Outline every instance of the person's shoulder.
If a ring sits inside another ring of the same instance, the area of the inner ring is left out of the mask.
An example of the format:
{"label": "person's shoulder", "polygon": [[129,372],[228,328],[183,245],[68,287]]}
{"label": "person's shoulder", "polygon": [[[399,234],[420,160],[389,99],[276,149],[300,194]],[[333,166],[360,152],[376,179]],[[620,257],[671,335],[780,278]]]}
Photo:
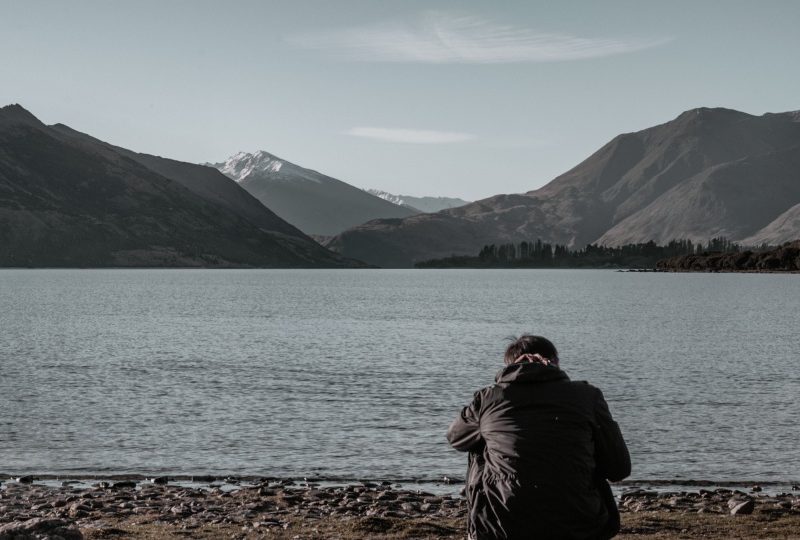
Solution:
{"label": "person's shoulder", "polygon": [[477,390],[474,394],[474,399],[479,401],[486,402],[492,399],[499,393],[500,387],[496,384],[492,384]]}
{"label": "person's shoulder", "polygon": [[570,381],[570,384],[574,385],[574,387],[588,394],[602,397],[602,391],[597,387],[587,381],[583,380],[577,381]]}
{"label": "person's shoulder", "polygon": [[500,388],[498,384],[494,383],[494,384],[489,385],[482,388],[475,393],[477,394],[487,395],[496,391]]}

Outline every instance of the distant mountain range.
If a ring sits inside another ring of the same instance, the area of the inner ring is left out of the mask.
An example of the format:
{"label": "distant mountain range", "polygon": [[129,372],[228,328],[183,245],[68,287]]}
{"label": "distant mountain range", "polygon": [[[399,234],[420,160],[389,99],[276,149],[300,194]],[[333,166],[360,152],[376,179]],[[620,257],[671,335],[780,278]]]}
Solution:
{"label": "distant mountain range", "polygon": [[224,162],[209,164],[236,182],[280,217],[309,235],[328,236],[337,234],[349,228],[377,218],[404,218],[420,211],[395,204],[339,180],[289,162],[264,151],[252,153],[239,152]]}
{"label": "distant mountain range", "polygon": [[[696,243],[722,236],[743,245],[779,244],[800,238],[800,111],[756,116],[727,109],[693,109],[659,126],[618,136],[574,168],[539,189],[523,194],[499,195],[471,203],[457,199],[397,196],[373,190],[368,192],[263,152],[240,153],[211,168],[121,149],[60,124],[46,126],[19,105],[0,108],[0,266],[80,266],[347,267],[363,265],[356,260],[387,267],[409,267],[419,261],[455,255],[476,255],[483,245],[537,240],[579,248],[590,243],[616,246],[653,240],[662,244],[674,239],[689,239]],[[308,235],[331,237],[324,241],[335,253],[314,242]],[[418,211],[451,206],[428,214]]]}
{"label": "distant mountain range", "polygon": [[401,206],[417,211],[417,213],[431,213],[440,211],[440,210],[462,206],[471,202],[459,198],[439,197],[418,197],[403,195],[396,195],[383,191],[375,189],[367,189],[366,191],[380,198]]}
{"label": "distant mountain range", "polygon": [[362,264],[328,251],[293,226],[285,222],[236,184],[215,169],[139,153],[116,147],[59,124],[48,127],[19,105],[0,107],[0,266],[95,267],[189,266],[212,267],[350,267]]}
{"label": "distant mountain range", "polygon": [[800,111],[756,116],[724,108],[701,108],[686,111],[670,122],[634,133],[620,134],[580,164],[539,189],[523,194],[498,195],[456,208],[398,219],[377,219],[350,229],[325,242],[327,246],[343,254],[385,267],[408,267],[419,261],[455,255],[476,255],[483,245],[539,239],[556,244],[580,247],[592,243],[614,246],[653,240],[662,244],[674,239],[688,239],[699,243],[720,235],[745,245],[766,243],[775,244],[800,238]]}

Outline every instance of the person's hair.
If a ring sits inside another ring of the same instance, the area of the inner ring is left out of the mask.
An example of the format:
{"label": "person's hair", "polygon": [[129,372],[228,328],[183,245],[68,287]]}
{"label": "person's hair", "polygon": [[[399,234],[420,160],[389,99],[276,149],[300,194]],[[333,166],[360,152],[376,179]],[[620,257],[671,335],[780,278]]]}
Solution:
{"label": "person's hair", "polygon": [[558,353],[556,348],[552,342],[541,336],[524,334],[516,338],[510,338],[512,341],[505,350],[504,361],[506,365],[513,364],[516,359],[524,354],[538,354],[556,364],[558,364]]}

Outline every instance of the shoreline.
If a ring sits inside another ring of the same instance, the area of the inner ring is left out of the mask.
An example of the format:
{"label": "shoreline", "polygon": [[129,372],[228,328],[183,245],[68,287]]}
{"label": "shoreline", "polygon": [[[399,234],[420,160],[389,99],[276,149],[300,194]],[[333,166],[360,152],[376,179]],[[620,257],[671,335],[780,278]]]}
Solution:
{"label": "shoreline", "polygon": [[[387,482],[335,485],[289,480],[262,479],[234,484],[209,483],[188,486],[159,477],[154,482],[119,478],[98,481],[92,484],[85,482],[50,479],[3,480],[0,486],[0,538],[13,538],[10,533],[55,531],[66,540],[85,538],[312,538],[407,538],[456,539],[465,536],[466,505],[462,496],[453,493],[439,494]],[[705,538],[795,538],[800,537],[800,485],[795,491],[771,493],[759,486],[748,491],[719,487],[714,489],[660,490],[626,486],[618,496],[623,528],[621,538],[651,534],[658,538],[691,538],[695,528]],[[462,484],[453,482],[448,488],[459,489]]]}
{"label": "shoreline", "polygon": [[[293,489],[302,489],[311,486],[327,488],[345,488],[349,486],[372,486],[426,492],[440,496],[459,496],[463,494],[464,477],[359,479],[333,476],[279,477],[256,475],[151,475],[135,473],[95,474],[37,474],[19,475],[0,473],[0,490],[9,485],[19,484],[57,488],[71,487],[75,489],[95,487],[99,485],[130,484],[137,486],[166,485],[192,489],[218,489],[229,492],[269,483]],[[627,492],[634,490],[646,490],[658,493],[664,492],[725,489],[742,492],[775,495],[783,493],[796,493],[800,498],[800,481],[760,480],[646,479],[627,479],[611,484],[612,491],[618,499]]]}
{"label": "shoreline", "polygon": [[[13,481],[21,477],[29,477],[36,480],[126,480],[145,481],[157,476],[177,481],[218,481],[229,479],[240,481],[260,481],[331,482],[351,483],[356,484],[365,482],[378,483],[382,482],[408,484],[438,483],[443,484],[463,484],[465,477],[444,475],[433,477],[385,477],[377,478],[328,475],[278,476],[255,474],[201,473],[194,474],[184,473],[150,472],[143,473],[125,472],[67,472],[63,473],[15,472],[2,471],[0,475],[0,482]],[[716,486],[770,485],[800,484],[800,479],[707,479],[677,478],[666,479],[660,478],[631,478],[615,483],[615,485],[640,484],[657,485]]]}
{"label": "shoreline", "polygon": [[[252,474],[173,474],[161,472],[153,473],[78,473],[74,472],[62,473],[16,473],[0,472],[0,486],[4,483],[34,483],[62,481],[85,483],[132,481],[139,483],[149,483],[156,478],[165,483],[191,483],[200,485],[218,483],[233,485],[270,482],[301,485],[310,483],[340,485],[363,485],[368,484],[402,486],[463,486],[465,479],[460,476],[414,477],[392,477],[372,478],[329,475],[279,476]],[[661,487],[702,487],[750,489],[754,486],[800,491],[800,479],[708,479],[674,478],[670,479],[656,478],[629,478],[611,485],[623,489],[641,486],[656,488]]]}

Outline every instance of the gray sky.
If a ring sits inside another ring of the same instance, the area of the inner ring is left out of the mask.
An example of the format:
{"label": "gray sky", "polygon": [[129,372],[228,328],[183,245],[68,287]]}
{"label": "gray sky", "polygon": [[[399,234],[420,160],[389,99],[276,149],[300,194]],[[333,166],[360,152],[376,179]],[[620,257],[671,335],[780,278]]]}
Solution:
{"label": "gray sky", "polygon": [[238,151],[264,150],[361,187],[372,187],[400,194],[458,196],[469,199],[535,189],[578,163],[618,133],[637,130],[670,120],[687,108],[722,105],[755,114],[800,109],[800,1],[543,2],[322,0],[318,1],[79,1],[0,0],[0,104],[19,102],[46,123],[60,122],[129,149],[195,162],[219,161]]}

